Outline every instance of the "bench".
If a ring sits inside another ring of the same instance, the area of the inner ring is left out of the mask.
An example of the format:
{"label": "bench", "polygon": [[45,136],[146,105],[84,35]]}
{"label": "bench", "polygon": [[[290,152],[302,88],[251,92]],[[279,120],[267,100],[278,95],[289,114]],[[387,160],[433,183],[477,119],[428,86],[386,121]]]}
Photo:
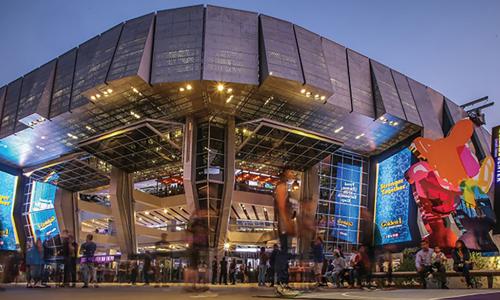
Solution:
{"label": "bench", "polygon": [[[488,288],[493,288],[493,280],[495,276],[500,276],[500,270],[471,270],[469,274],[473,277],[487,277]],[[392,273],[392,278],[414,278],[418,277],[418,273],[415,271],[397,271]],[[388,276],[386,272],[372,272],[372,278],[387,278]],[[453,271],[447,271],[446,274],[447,277],[462,277],[463,275],[462,273]]]}

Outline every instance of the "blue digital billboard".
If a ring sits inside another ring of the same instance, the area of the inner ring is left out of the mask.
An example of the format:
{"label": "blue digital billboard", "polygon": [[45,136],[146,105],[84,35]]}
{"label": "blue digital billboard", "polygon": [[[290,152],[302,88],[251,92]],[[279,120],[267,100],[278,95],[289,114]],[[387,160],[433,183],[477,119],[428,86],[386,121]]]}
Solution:
{"label": "blue digital billboard", "polygon": [[362,171],[360,166],[342,163],[338,163],[337,168],[337,175],[335,199],[334,210],[334,222],[332,234],[335,238],[343,240],[354,244],[358,243],[360,201],[361,193],[361,175]]}
{"label": "blue digital billboard", "polygon": [[31,227],[35,238],[39,238],[43,241],[57,236],[60,232],[54,207],[54,204],[57,187],[53,185],[46,183],[34,181],[32,185],[29,214]]}
{"label": "blue digital billboard", "polygon": [[411,167],[411,153],[409,149],[405,148],[377,164],[376,179],[375,220],[375,232],[374,236],[376,245],[392,244],[399,243],[408,242],[412,240],[410,229],[408,224],[411,195],[410,186],[408,182],[405,178],[405,172]]}
{"label": "blue digital billboard", "polygon": [[17,185],[18,177],[4,172],[0,171],[0,250],[16,250],[16,244],[18,243],[16,231],[14,222],[13,217],[13,213],[15,198],[16,189]]}

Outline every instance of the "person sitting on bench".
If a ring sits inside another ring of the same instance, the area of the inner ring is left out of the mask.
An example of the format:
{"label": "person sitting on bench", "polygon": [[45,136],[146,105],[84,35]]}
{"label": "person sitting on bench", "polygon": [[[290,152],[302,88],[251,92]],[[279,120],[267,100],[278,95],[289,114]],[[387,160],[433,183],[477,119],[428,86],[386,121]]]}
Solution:
{"label": "person sitting on bench", "polygon": [[442,289],[447,289],[446,282],[446,274],[443,270],[443,268],[434,271],[432,265],[432,256],[434,252],[433,250],[429,248],[429,243],[426,239],[421,242],[421,250],[418,251],[416,255],[416,260],[415,260],[417,272],[418,272],[423,289],[427,289],[426,277],[430,274],[434,274],[440,283]]}
{"label": "person sitting on bench", "polygon": [[470,252],[462,240],[456,240],[455,247],[452,252],[453,263],[453,267],[454,271],[458,272],[462,272],[465,278],[468,288],[473,288],[471,277],[469,272],[472,268],[472,264],[470,261]]}

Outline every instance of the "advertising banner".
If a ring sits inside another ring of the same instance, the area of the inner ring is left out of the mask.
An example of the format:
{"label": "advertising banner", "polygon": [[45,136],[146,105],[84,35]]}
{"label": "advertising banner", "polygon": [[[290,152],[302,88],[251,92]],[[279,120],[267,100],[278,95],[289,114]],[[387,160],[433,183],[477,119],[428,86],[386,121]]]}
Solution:
{"label": "advertising banner", "polygon": [[[492,149],[492,154],[494,161],[494,179],[493,183],[494,195],[494,199],[493,206],[495,210],[496,219],[500,221],[500,126],[492,127],[492,138],[491,145]],[[495,225],[494,233],[496,234],[500,233],[500,222],[496,222],[496,227]]]}
{"label": "advertising banner", "polygon": [[411,167],[411,151],[406,148],[388,158],[382,161],[377,164],[376,183],[375,216],[375,231],[374,236],[376,245],[390,244],[408,242],[412,240],[410,229],[408,223],[410,202],[411,198],[410,186],[408,182],[405,178],[405,172]]}
{"label": "advertising banner", "polygon": [[355,244],[358,243],[359,221],[360,200],[361,180],[361,166],[339,163],[337,170],[337,175],[335,201],[335,208],[334,212],[335,220],[332,235],[336,238]]}
{"label": "advertising banner", "polygon": [[54,203],[57,187],[48,183],[38,182],[34,181],[32,187],[29,213],[32,230],[36,238],[40,237],[42,241],[52,238],[60,234],[60,232],[54,207]]}
{"label": "advertising banner", "polygon": [[13,217],[13,213],[16,189],[17,185],[18,177],[4,172],[0,172],[0,250],[16,250],[17,238]]}

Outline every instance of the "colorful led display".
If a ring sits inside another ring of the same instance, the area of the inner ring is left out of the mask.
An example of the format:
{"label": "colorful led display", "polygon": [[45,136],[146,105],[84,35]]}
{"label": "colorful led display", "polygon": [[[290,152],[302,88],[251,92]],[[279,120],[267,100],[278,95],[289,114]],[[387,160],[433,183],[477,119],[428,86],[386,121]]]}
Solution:
{"label": "colorful led display", "polygon": [[35,238],[39,238],[43,241],[57,236],[60,232],[56,214],[54,208],[54,204],[57,187],[53,185],[46,183],[34,181],[32,185],[30,204],[29,215],[31,227]]}
{"label": "colorful led display", "polygon": [[360,199],[361,175],[361,166],[339,163],[337,169],[336,193],[335,195],[334,224],[332,234],[335,238],[343,240],[354,244],[358,243]]}
{"label": "colorful led display", "polygon": [[17,185],[18,177],[4,172],[0,171],[0,250],[16,250],[16,244],[18,243],[16,231],[14,222],[13,217],[13,213],[15,198],[16,189]]}
{"label": "colorful led display", "polygon": [[412,240],[410,229],[408,225],[410,201],[411,197],[409,184],[405,177],[405,172],[411,167],[411,151],[405,148],[377,164],[376,179],[375,219],[375,244],[379,245],[401,243],[408,242]]}

